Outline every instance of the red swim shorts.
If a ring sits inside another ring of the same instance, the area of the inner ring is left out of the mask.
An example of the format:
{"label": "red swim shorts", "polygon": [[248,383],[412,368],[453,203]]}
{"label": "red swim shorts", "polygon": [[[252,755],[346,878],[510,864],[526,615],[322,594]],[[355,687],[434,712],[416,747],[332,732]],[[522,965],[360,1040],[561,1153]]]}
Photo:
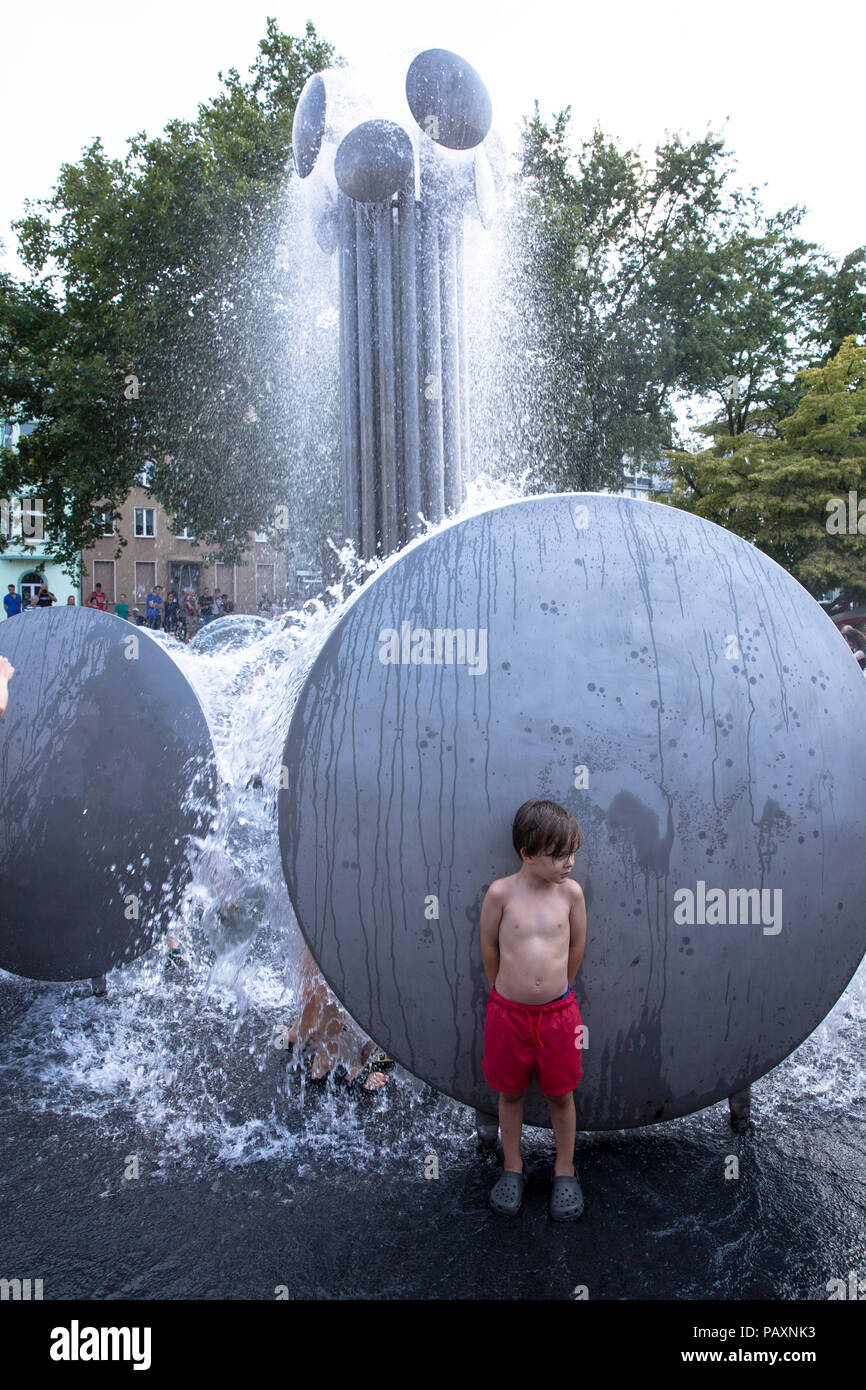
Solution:
{"label": "red swim shorts", "polygon": [[491,988],[485,1018],[482,1070],[488,1084],[498,1092],[516,1092],[528,1087],[535,1070],[539,1087],[545,1095],[559,1097],[573,1091],[582,1077],[581,1042],[582,1020],[573,989],[565,997],[542,1005],[527,1005],[504,998]]}

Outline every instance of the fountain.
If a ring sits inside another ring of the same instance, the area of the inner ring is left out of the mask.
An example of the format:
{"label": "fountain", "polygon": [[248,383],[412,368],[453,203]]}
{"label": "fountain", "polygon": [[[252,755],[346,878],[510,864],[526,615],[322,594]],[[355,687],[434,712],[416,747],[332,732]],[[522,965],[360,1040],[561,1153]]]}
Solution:
{"label": "fountain", "polygon": [[[258,654],[236,685],[251,701],[244,737],[287,729],[281,763],[250,776],[278,800],[280,860],[300,929],[327,980],[353,1017],[416,1076],[483,1113],[495,1104],[480,1075],[480,1039],[486,986],[478,945],[478,912],[487,884],[515,868],[509,828],[516,807],[534,794],[558,799],[580,820],[587,838],[575,871],[588,899],[589,945],[576,990],[590,1031],[577,1107],[583,1129],[653,1124],[737,1095],[796,1048],[838,999],[864,951],[854,850],[861,831],[866,756],[847,738],[861,711],[862,679],[828,618],[794,579],[737,536],[672,508],[591,494],[527,498],[448,523],[468,489],[470,399],[462,262],[462,220],[468,208],[490,224],[489,99],[477,73],[457,55],[430,49],[408,66],[404,123],[375,116],[342,130],[333,73],[312,77],[297,108],[294,159],[311,191],[319,247],[339,257],[344,532],[362,556],[386,562],[331,618],[322,649],[311,653],[292,631],[265,638],[238,620],[200,640],[227,664],[268,643],[275,667],[294,652],[283,704],[257,707]],[[187,875],[183,846],[204,831],[215,759],[200,707],[179,669],[203,655],[173,655],[158,640],[109,616],[79,610],[11,620],[0,627],[0,651],[17,667],[12,700],[0,724],[2,822],[0,966],[41,979],[88,978],[147,949],[176,907]],[[526,1107],[530,1123],[548,1123],[537,1096]],[[219,759],[224,729],[211,721]],[[420,512],[438,528],[421,536]]]}
{"label": "fountain", "polygon": [[476,71],[456,54],[434,48],[417,55],[406,72],[406,124],[378,118],[342,129],[344,72],[337,70],[310,77],[298,102],[293,125],[293,163],[301,179],[311,181],[310,200],[316,238],[323,251],[338,254],[339,269],[342,478],[344,531],[362,557],[393,554],[421,529],[421,514],[434,523],[465,501],[465,481],[470,472],[468,354],[464,294],[464,215],[471,212],[487,227],[493,221],[493,177],[483,143],[491,128],[492,108],[486,88]]}

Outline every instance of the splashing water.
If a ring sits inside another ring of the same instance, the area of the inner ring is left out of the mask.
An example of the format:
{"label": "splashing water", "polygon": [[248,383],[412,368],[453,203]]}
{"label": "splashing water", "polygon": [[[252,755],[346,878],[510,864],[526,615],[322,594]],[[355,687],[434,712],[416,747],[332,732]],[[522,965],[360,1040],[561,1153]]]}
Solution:
{"label": "splashing water", "polygon": [[[193,876],[170,930],[181,939],[186,969],[168,967],[163,945],[110,976],[108,997],[94,998],[84,984],[52,984],[14,979],[16,1023],[2,1068],[8,1105],[82,1117],[127,1132],[130,1122],[146,1137],[160,1173],[179,1163],[211,1171],[215,1162],[233,1167],[269,1159],[290,1160],[301,1177],[306,1161],[330,1157],[374,1170],[429,1143],[441,1153],[465,1143],[474,1123],[470,1111],[397,1068],[381,1094],[349,1092],[330,1078],[312,1094],[299,1061],[275,1045],[279,1030],[294,1018],[301,983],[302,939],[283,881],[277,832],[277,796],[283,747],[294,705],[314,658],[358,591],[350,578],[335,585],[303,612],[272,622],[246,645],[199,653],[160,634],[156,636],[195,688],[211,729],[220,781],[218,809],[211,831],[191,852]],[[779,1120],[812,1107],[831,1115],[862,1105],[866,1095],[862,1055],[866,1039],[866,966],[861,966],[842,998],[809,1040],[757,1085],[754,1097]],[[503,483],[477,477],[459,516],[432,530],[522,495],[520,483]],[[355,1056],[365,1036],[351,1020],[343,1039],[343,1058]],[[344,574],[359,574],[349,546],[339,553]],[[380,570],[400,558],[394,556],[367,569]],[[669,1124],[701,1124],[696,1115]]]}
{"label": "splashing water", "polygon": [[[277,797],[283,748],[294,705],[310,667],[328,635],[353,600],[352,582],[345,579],[300,613],[266,624],[266,632],[243,646],[200,653],[160,633],[154,635],[189,680],[203,706],[212,735],[220,785],[216,816],[207,838],[191,847],[192,878],[178,911],[166,928],[181,940],[186,969],[169,966],[164,945],[110,975],[108,997],[94,998],[85,983],[59,984],[20,980],[1,972],[14,986],[22,1011],[1,1069],[10,1104],[109,1122],[123,1110],[159,1149],[161,1165],[177,1162],[244,1164],[273,1156],[350,1146],[353,1162],[375,1162],[382,1149],[376,1116],[395,1110],[387,1093],[352,1098],[330,1078],[312,1105],[301,1063],[274,1044],[279,1030],[294,1019],[301,980],[303,944],[282,876],[277,829]],[[422,1103],[426,1114],[438,1116],[443,1135],[467,1128],[467,1110],[397,1070],[398,1086],[410,1096],[409,1112]],[[460,517],[519,495],[513,487],[480,478]],[[351,1021],[343,1038],[342,1061],[355,1057],[366,1036]],[[349,546],[339,556],[346,574],[360,571]],[[396,557],[364,567],[372,572],[394,562]],[[417,1134],[403,1136],[417,1152]]]}

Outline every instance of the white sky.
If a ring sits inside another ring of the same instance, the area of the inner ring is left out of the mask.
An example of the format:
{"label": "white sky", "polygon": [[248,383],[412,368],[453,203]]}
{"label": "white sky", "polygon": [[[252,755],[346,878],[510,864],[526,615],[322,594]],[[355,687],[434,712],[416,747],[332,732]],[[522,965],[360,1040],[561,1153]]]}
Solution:
{"label": "white sky", "polygon": [[217,71],[234,66],[245,77],[270,12],[284,32],[301,35],[307,18],[351,62],[366,61],[387,49],[451,48],[473,63],[491,91],[495,123],[509,146],[514,145],[521,118],[538,98],[544,117],[570,103],[575,136],[590,132],[594,124],[649,153],[667,130],[699,135],[725,125],[727,143],[737,157],[739,182],[760,184],[769,211],[800,201],[810,209],[802,230],[839,257],[866,241],[866,184],[862,160],[866,4],[841,0],[821,8],[811,0],[692,0],[615,0],[589,6],[576,0],[398,0],[302,0],[302,4],[265,0],[261,7],[228,0],[153,0],[127,5],[120,0],[42,0],[5,11],[0,109],[3,136],[0,235],[5,246],[4,269],[19,269],[9,221],[22,213],[24,199],[48,195],[62,161],[75,161],[88,141],[99,134],[110,155],[124,155],[126,137],[142,129],[155,136],[171,116],[195,117],[197,104],[218,91]]}

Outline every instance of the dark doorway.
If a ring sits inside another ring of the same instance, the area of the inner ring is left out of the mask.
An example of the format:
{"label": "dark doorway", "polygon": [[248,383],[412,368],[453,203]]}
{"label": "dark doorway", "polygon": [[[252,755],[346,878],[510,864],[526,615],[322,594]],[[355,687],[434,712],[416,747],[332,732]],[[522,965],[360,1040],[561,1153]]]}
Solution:
{"label": "dark doorway", "polygon": [[176,562],[170,562],[170,586],[174,591],[179,602],[187,589],[193,589],[198,598],[201,584],[201,567],[200,563]]}
{"label": "dark doorway", "polygon": [[38,593],[39,588],[45,583],[44,576],[38,572],[32,571],[25,574],[20,582],[20,589],[24,605],[28,605],[32,596]]}

